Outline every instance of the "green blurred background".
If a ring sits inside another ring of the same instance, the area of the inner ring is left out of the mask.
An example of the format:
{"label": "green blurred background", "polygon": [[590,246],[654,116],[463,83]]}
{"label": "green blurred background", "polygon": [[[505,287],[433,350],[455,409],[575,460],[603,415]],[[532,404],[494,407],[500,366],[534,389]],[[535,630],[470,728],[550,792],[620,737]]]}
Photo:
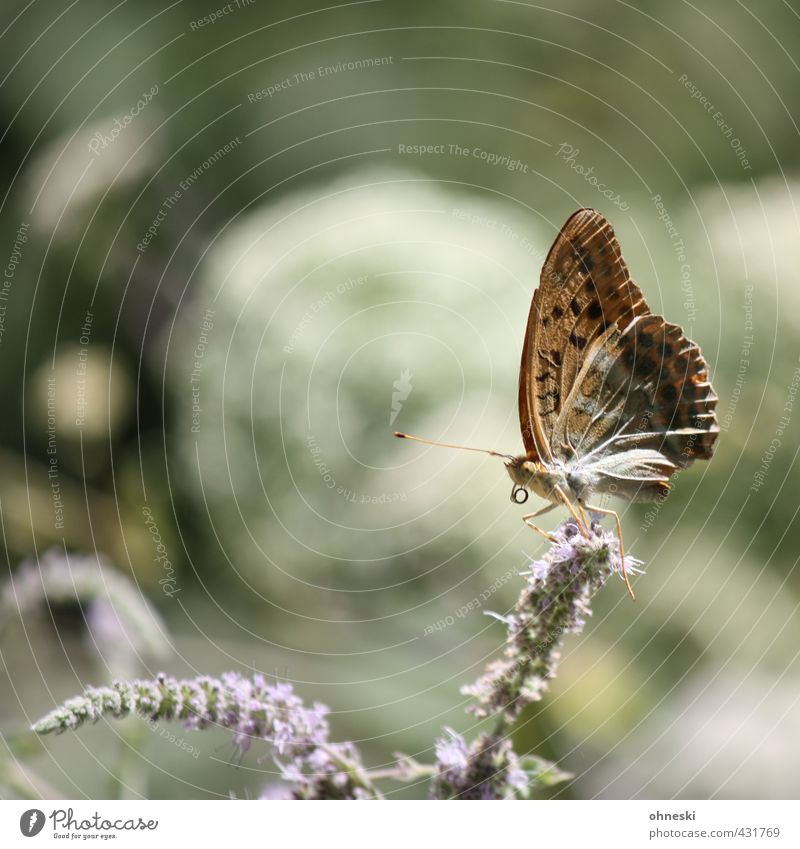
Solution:
{"label": "green blurred background", "polygon": [[[392,429],[511,452],[520,450],[515,385],[524,324],[543,257],[565,218],[580,205],[596,207],[609,217],[652,308],[684,326],[711,364],[722,431],[715,459],[679,474],[673,493],[661,507],[621,505],[627,548],[647,564],[633,605],[615,583],[601,593],[583,637],[568,639],[550,695],[519,722],[516,748],[551,758],[576,775],[558,797],[796,797],[800,790],[798,495],[800,304],[798,219],[800,20],[796,3],[471,2],[370,0],[336,5],[278,2],[44,2],[5,0],[0,49],[0,169],[2,173],[0,317],[0,505],[6,569],[49,550],[103,554],[166,621],[161,656],[112,624],[103,639],[87,639],[85,609],[68,600],[3,613],[0,709],[2,795],[84,796],[217,797],[258,795],[275,771],[254,752],[238,765],[226,734],[187,732],[185,746],[121,723],[34,744],[23,729],[61,699],[122,674],[195,674],[254,669],[294,682],[303,696],[330,704],[335,738],[356,740],[371,765],[389,764],[398,749],[425,761],[443,724],[471,737],[478,731],[459,692],[500,649],[505,631],[482,610],[508,611],[522,584],[516,574],[544,544],[523,527],[498,460],[397,442]],[[491,600],[459,617],[458,610],[492,586]],[[391,796],[422,795],[418,787],[386,787]]]}

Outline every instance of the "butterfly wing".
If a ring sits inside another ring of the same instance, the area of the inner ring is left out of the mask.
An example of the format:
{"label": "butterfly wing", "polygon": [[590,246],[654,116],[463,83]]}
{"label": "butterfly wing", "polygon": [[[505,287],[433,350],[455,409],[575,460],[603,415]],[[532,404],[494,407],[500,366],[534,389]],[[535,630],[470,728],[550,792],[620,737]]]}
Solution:
{"label": "butterfly wing", "polygon": [[688,467],[695,459],[710,459],[719,430],[715,412],[717,397],[709,381],[708,368],[697,345],[685,337],[680,327],[665,321],[661,316],[651,314],[636,316],[625,328],[611,327],[592,346],[554,428],[553,441],[571,446],[573,464],[595,481],[592,488],[637,500],[651,499],[668,488],[667,480],[676,469]]}
{"label": "butterfly wing", "polygon": [[523,347],[519,389],[519,412],[523,440],[528,456],[550,463],[563,454],[562,446],[553,439],[555,424],[573,385],[595,343],[612,326],[626,327],[635,316],[650,313],[640,289],[631,279],[618,242],[608,221],[594,209],[580,209],[568,219],[552,246],[542,269],[540,284],[533,297]]}

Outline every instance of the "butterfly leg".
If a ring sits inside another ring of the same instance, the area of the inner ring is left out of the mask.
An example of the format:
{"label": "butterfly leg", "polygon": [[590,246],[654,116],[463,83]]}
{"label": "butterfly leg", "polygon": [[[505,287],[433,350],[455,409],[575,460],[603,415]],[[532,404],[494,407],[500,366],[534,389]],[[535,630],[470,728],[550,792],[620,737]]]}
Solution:
{"label": "butterfly leg", "polygon": [[558,505],[554,504],[549,504],[534,513],[527,514],[522,517],[524,523],[529,527],[543,536],[551,542],[555,542],[556,538],[551,534],[543,530],[531,522],[530,520],[553,510]]}
{"label": "butterfly leg", "polygon": [[589,531],[589,525],[585,521],[585,516],[583,520],[572,503],[562,489],[557,484],[554,489],[554,491],[557,496],[568,509],[575,520],[579,529],[584,537],[588,538],[590,534]]}
{"label": "butterfly leg", "polygon": [[625,563],[625,555],[623,538],[621,524],[619,516],[615,511],[609,509],[593,506],[587,504],[585,509],[607,515],[613,516],[615,520],[620,547],[620,554],[622,569],[622,575],[626,585],[629,594],[632,600],[635,600],[635,596],[627,574]]}

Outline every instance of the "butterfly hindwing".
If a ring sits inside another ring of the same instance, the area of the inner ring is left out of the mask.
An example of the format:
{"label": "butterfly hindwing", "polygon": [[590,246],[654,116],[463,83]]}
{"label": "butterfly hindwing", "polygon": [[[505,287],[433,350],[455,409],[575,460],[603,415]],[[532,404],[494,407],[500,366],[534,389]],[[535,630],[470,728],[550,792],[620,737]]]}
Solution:
{"label": "butterfly hindwing", "polygon": [[715,414],[717,398],[709,382],[708,369],[697,345],[686,338],[680,328],[658,316],[650,314],[637,317],[623,330],[612,328],[592,347],[554,429],[554,443],[567,446],[575,461],[583,465],[602,462],[605,468],[615,455],[640,450],[659,453],[675,468],[685,468],[695,459],[710,459],[719,429]]}

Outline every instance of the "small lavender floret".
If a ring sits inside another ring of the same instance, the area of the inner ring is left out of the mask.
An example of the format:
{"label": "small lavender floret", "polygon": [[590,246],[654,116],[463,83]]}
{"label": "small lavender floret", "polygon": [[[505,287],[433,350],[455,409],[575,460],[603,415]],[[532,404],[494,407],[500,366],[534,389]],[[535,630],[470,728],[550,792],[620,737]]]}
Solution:
{"label": "small lavender floret", "polygon": [[[556,540],[541,560],[533,562],[526,576],[527,582],[518,599],[513,613],[506,618],[508,633],[505,657],[490,663],[484,675],[473,684],[462,689],[463,693],[474,696],[478,703],[468,709],[480,718],[499,712],[508,723],[514,722],[527,704],[539,700],[556,673],[562,639],[565,634],[580,632],[591,613],[589,602],[594,594],[612,574],[622,572],[618,539],[593,521],[588,539],[580,532],[575,522],[570,520],[555,532]],[[638,572],[636,559],[626,556],[625,566],[628,572]]]}

